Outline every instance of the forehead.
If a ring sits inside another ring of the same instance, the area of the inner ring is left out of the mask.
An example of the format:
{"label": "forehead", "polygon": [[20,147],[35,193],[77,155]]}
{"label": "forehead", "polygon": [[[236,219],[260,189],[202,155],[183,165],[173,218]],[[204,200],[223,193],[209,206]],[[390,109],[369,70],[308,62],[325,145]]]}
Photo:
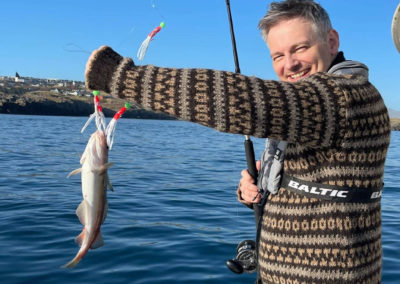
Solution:
{"label": "forehead", "polygon": [[311,22],[303,18],[293,18],[295,19],[282,20],[280,21],[272,27],[270,29],[267,35],[267,43],[269,48],[272,49],[294,45],[300,42],[308,41],[312,42],[317,38],[317,34],[316,30]]}

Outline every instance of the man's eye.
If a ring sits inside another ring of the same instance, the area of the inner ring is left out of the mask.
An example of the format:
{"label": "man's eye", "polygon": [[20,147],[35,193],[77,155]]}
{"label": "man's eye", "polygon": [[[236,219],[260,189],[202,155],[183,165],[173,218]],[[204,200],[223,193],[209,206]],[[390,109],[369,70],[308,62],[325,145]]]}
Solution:
{"label": "man's eye", "polygon": [[274,62],[276,62],[282,59],[284,57],[282,55],[279,55],[275,56],[272,58]]}
{"label": "man's eye", "polygon": [[307,48],[307,46],[298,46],[300,47],[296,48],[296,51],[299,52],[305,51]]}

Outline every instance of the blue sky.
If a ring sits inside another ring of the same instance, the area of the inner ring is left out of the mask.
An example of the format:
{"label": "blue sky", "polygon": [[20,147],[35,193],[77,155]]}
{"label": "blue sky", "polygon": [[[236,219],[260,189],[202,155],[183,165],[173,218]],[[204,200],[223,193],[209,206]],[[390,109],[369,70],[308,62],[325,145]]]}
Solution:
{"label": "blue sky", "polygon": [[[200,1],[178,0],[113,0],[52,0],[20,0],[18,1],[2,1],[0,12],[0,75],[13,76],[17,70],[23,76],[77,80],[83,81],[85,65],[91,51],[102,45],[108,45],[124,56],[134,57],[136,64],[151,64],[170,67],[198,67],[234,71],[234,67],[225,0],[204,0]],[[329,12],[334,28],[339,32],[341,44],[340,49],[345,52],[346,58],[363,62],[370,67],[370,80],[380,91],[389,108],[400,110],[399,90],[400,74],[400,55],[395,49],[391,36],[391,21],[399,0],[320,0],[319,3]],[[265,79],[278,79],[273,71],[267,47],[261,38],[257,26],[258,21],[265,13],[270,1],[260,0],[231,0],[231,4],[241,72],[246,75],[252,75]],[[144,60],[139,63],[135,58],[138,48],[149,32],[162,21],[167,25],[151,43]]]}

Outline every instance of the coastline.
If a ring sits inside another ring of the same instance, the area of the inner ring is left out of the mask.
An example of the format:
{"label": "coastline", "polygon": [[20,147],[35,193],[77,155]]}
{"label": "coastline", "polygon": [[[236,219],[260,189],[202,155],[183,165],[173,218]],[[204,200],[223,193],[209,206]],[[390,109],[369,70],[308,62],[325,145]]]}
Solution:
{"label": "coastline", "polygon": [[398,118],[391,118],[391,130],[394,131],[400,131],[400,119]]}
{"label": "coastline", "polygon": [[[79,96],[68,96],[55,94],[45,91],[34,91],[21,94],[5,94],[0,91],[0,113],[9,114],[45,115],[66,116],[87,116],[94,112],[93,97]],[[151,119],[170,120],[175,120],[174,117],[161,113],[156,113],[142,108],[136,104],[132,104],[130,109],[125,112],[124,118]],[[119,98],[105,96],[101,102],[105,116],[111,117],[124,105],[125,101]],[[400,131],[400,118],[391,118],[391,131]]]}
{"label": "coastline", "polygon": [[[35,91],[22,94],[5,94],[0,91],[0,113],[7,114],[45,115],[66,116],[88,116],[93,113],[94,110],[93,97],[79,96],[66,96],[43,91]],[[153,112],[142,108],[132,103],[130,110],[129,108],[124,114],[124,118],[150,119],[171,120],[176,119],[165,114]],[[105,96],[101,101],[101,103],[105,117],[111,117],[124,105],[125,101],[121,99]]]}

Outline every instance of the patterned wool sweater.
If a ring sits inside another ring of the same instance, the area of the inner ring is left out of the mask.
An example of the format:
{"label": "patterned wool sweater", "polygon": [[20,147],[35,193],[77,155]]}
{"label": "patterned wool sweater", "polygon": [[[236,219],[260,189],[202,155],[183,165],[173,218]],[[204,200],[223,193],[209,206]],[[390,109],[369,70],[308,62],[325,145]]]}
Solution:
{"label": "patterned wool sweater", "polygon": [[[318,73],[296,83],[291,83],[260,79],[230,72],[202,69],[181,69],[156,67],[151,65],[135,66],[131,58],[123,58],[108,47],[101,47],[92,54],[86,66],[86,84],[89,89],[104,91],[139,104],[149,109],[166,113],[181,119],[198,123],[225,132],[272,138],[289,142],[284,165],[285,173],[304,180],[326,184],[359,188],[382,188],[384,165],[390,138],[390,123],[387,110],[378,91],[363,75],[337,75]],[[304,197],[281,187],[278,194],[269,196],[262,222],[259,265],[263,283],[379,283],[381,278],[381,213],[380,202],[366,203],[340,203]]]}

